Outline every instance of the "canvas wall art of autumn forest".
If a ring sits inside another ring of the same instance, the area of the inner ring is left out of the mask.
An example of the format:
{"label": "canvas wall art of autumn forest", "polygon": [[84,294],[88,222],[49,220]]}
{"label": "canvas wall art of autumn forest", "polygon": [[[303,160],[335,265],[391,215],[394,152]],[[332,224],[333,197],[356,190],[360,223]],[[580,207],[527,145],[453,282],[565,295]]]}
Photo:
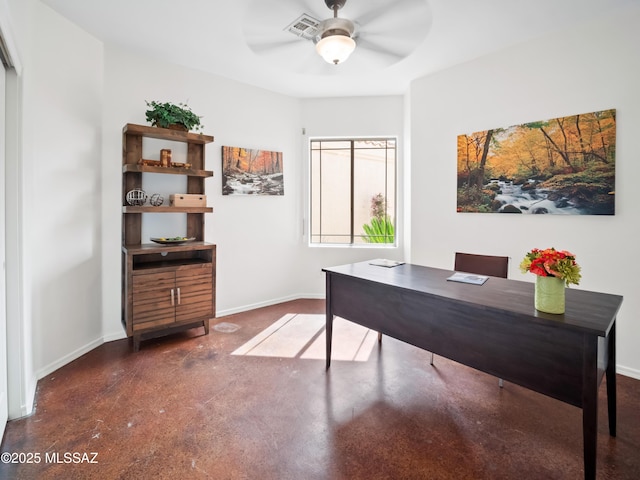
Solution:
{"label": "canvas wall art of autumn forest", "polygon": [[484,212],[545,214],[613,215],[615,211],[615,176],[616,110],[601,111],[527,123],[506,128],[498,128],[457,137],[457,212]]}
{"label": "canvas wall art of autumn forest", "polygon": [[222,169],[223,195],[284,195],[283,168],[282,152],[222,146]]}

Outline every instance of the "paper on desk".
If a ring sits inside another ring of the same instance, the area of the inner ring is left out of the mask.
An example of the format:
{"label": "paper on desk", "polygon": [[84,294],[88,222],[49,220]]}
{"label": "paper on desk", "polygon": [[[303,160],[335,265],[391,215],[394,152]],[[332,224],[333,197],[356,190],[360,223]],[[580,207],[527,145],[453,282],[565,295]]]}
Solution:
{"label": "paper on desk", "polygon": [[388,268],[393,267],[404,264],[404,262],[386,259],[374,259],[369,262],[369,264],[377,266],[387,267]]}
{"label": "paper on desk", "polygon": [[477,285],[482,285],[488,280],[488,276],[473,274],[457,272],[451,276],[447,278],[448,281],[452,281]]}

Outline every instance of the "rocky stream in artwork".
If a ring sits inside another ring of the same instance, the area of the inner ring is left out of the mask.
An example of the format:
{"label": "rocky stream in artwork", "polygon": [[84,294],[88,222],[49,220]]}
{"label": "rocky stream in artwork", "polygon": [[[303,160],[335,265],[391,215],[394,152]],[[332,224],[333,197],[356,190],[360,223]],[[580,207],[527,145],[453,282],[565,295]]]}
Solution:
{"label": "rocky stream in artwork", "polygon": [[590,186],[584,185],[552,189],[547,187],[541,182],[534,180],[529,180],[525,183],[517,184],[512,181],[493,180],[484,188],[489,191],[496,193],[491,202],[491,210],[500,213],[559,214],[600,214],[609,211],[614,196],[608,192],[599,192]]}
{"label": "rocky stream in artwork", "polygon": [[228,195],[234,194],[247,195],[284,195],[283,173],[279,173],[262,175],[241,172],[234,174],[226,174],[223,189],[223,194]]}

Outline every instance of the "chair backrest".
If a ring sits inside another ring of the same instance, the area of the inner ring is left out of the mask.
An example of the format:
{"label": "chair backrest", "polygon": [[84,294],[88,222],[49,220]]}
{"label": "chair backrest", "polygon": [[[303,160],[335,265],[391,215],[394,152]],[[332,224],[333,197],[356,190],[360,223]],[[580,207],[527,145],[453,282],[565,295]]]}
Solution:
{"label": "chair backrest", "polygon": [[454,270],[460,272],[472,273],[481,275],[485,275],[497,277],[507,278],[508,270],[508,261],[509,257],[499,256],[480,255],[456,252],[455,255],[455,263]]}

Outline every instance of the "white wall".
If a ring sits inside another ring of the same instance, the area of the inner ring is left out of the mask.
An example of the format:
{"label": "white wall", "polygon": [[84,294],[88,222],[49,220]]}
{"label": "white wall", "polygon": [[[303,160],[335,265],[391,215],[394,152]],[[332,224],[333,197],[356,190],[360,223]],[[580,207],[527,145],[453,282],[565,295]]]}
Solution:
{"label": "white wall", "polygon": [[102,48],[100,43],[38,1],[10,2],[23,68],[17,90],[20,98],[14,100],[22,114],[19,127],[22,142],[16,152],[19,166],[14,176],[19,183],[17,191],[20,218],[9,233],[20,242],[21,257],[18,262],[22,281],[21,304],[12,310],[19,316],[7,319],[19,334],[12,335],[9,342],[20,342],[20,352],[10,351],[9,362],[18,362],[21,378],[20,409],[11,411],[12,416],[30,413],[36,380],[102,342],[101,324],[95,320],[101,313],[100,278],[100,192],[99,188],[101,103],[102,93]]}
{"label": "white wall", "polygon": [[102,44],[42,4],[37,4],[35,21],[38,26],[33,45],[33,62],[29,77],[31,120],[26,127],[33,142],[32,156],[24,161],[32,161],[33,187],[28,193],[32,198],[27,251],[31,258],[34,329],[34,361],[37,370],[51,371],[63,364],[66,356],[74,357],[74,352],[101,343],[101,325],[93,320],[101,313],[100,276],[100,176],[102,88]]}
{"label": "white wall", "polygon": [[[205,155],[206,169],[214,171],[214,177],[205,181],[208,205],[213,207],[215,213],[205,215],[205,241],[217,244],[217,311],[222,313],[292,296],[298,289],[297,268],[300,251],[301,224],[299,220],[300,176],[301,166],[299,125],[300,109],[299,100],[201,72],[137,56],[109,45],[106,49],[103,168],[103,287],[104,306],[103,319],[106,339],[117,338],[124,334],[120,321],[121,184],[121,128],[127,123],[147,124],[145,118],[146,100],[185,102],[203,119],[204,133],[215,136],[214,143],[207,145]],[[221,185],[221,146],[236,146],[281,151],[284,159],[284,196],[223,196]]]}
{"label": "white wall", "polygon": [[[301,147],[301,154],[304,158],[305,166],[300,182],[304,187],[304,194],[300,200],[302,213],[305,217],[304,259],[299,280],[305,287],[298,291],[324,297],[325,284],[321,268],[376,258],[404,259],[404,251],[402,234],[404,203],[401,192],[404,179],[404,149],[402,144],[404,127],[404,96],[384,96],[376,97],[302,99],[302,113],[299,133],[304,129],[305,133]],[[307,217],[308,205],[308,142],[310,137],[342,137],[373,136],[395,136],[399,138],[398,153],[398,185],[398,247],[347,246],[343,247],[308,246],[308,236],[309,226]]]}
{"label": "white wall", "polygon": [[[204,132],[215,137],[214,143],[206,146],[206,167],[214,172],[214,178],[206,181],[208,203],[215,212],[206,216],[205,240],[217,244],[217,312],[219,316],[288,299],[302,297],[321,297],[325,294],[322,267],[380,256],[369,248],[349,249],[309,248],[303,235],[307,188],[306,172],[308,135],[402,135],[403,97],[386,97],[374,99],[303,101],[200,72],[134,55],[114,46],[107,46],[105,52],[105,85],[102,182],[103,196],[103,325],[106,340],[124,336],[120,321],[120,288],[121,130],[125,123],[144,123],[145,100],[187,102],[197,114],[203,116]],[[221,146],[236,146],[282,151],[284,160],[284,197],[223,196],[221,186]],[[307,127],[307,137],[302,135],[302,127]],[[341,117],[336,121],[336,107]],[[397,256],[398,249],[388,250]]]}
{"label": "white wall", "polygon": [[[618,372],[640,378],[640,325],[637,320],[640,298],[637,293],[640,286],[635,265],[640,226],[640,213],[637,207],[637,182],[640,172],[635,143],[640,125],[640,58],[638,54],[640,9],[636,8],[621,15],[515,47],[412,82],[410,95],[412,152],[412,262],[452,269],[454,251],[510,255],[510,278],[534,282],[534,276],[520,274],[518,266],[525,253],[532,248],[556,247],[574,252],[583,269],[583,280],[578,288],[624,295],[624,302],[618,317]],[[616,209],[616,216],[577,216],[470,214],[456,213],[456,135],[533,121],[601,110],[617,108]]]}

